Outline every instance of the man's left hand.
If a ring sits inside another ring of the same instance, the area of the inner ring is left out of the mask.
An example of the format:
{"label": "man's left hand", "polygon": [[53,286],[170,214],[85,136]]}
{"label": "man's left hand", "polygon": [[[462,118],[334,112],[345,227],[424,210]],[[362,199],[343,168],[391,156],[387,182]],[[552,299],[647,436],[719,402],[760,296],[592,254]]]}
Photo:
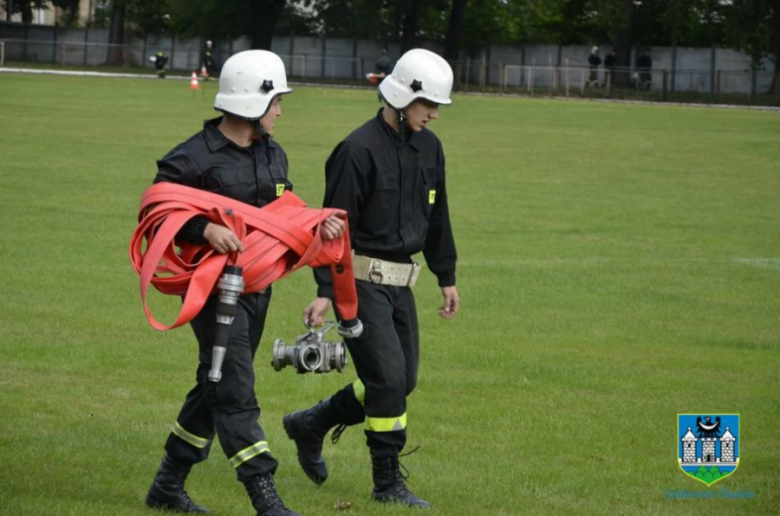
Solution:
{"label": "man's left hand", "polygon": [[446,319],[452,319],[459,312],[460,300],[457,290],[455,286],[449,286],[447,287],[441,287],[442,294],[444,298],[444,303],[439,312],[440,316]]}
{"label": "man's left hand", "polygon": [[344,232],[346,227],[344,221],[335,215],[330,216],[324,220],[321,226],[321,233],[324,240],[333,240],[340,237]]}

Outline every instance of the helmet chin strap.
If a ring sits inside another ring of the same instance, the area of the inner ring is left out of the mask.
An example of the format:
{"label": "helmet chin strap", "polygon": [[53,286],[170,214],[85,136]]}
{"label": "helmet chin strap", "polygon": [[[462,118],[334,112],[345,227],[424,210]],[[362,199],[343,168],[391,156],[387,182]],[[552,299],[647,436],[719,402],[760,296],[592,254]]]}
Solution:
{"label": "helmet chin strap", "polygon": [[268,135],[266,131],[262,125],[259,118],[258,119],[251,121],[252,126],[256,134],[262,139],[267,139]]}
{"label": "helmet chin strap", "polygon": [[402,141],[405,140],[405,134],[406,118],[403,109],[396,109],[398,127],[399,135]]}
{"label": "helmet chin strap", "polygon": [[264,128],[260,122],[260,119],[251,121],[255,133],[258,137],[263,143],[263,147],[265,154],[266,159],[269,165],[271,164],[271,156],[270,149],[268,143],[270,139],[270,136]]}

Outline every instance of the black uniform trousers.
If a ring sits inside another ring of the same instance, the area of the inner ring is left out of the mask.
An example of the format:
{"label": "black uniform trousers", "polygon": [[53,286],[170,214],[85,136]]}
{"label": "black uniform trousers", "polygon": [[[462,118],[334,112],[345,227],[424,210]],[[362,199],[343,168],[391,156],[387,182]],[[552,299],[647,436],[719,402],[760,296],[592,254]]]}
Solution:
{"label": "black uniform trousers", "polygon": [[168,455],[183,462],[196,463],[204,460],[208,457],[212,440],[216,432],[224,452],[236,470],[239,480],[244,481],[255,475],[274,473],[278,464],[275,458],[270,454],[263,430],[258,422],[260,410],[255,394],[253,360],[262,335],[271,295],[270,286],[265,293],[251,293],[240,296],[234,320],[230,330],[229,340],[223,364],[221,381],[216,383],[208,380],[208,372],[211,367],[212,351],[216,326],[216,311],[217,296],[211,296],[201,311],[190,323],[199,343],[199,364],[196,377],[196,385],[188,394],[178,417],[176,425],[168,439],[165,448]]}
{"label": "black uniform trousers", "polygon": [[331,402],[340,423],[352,425],[365,421],[367,442],[373,456],[380,457],[397,456],[406,443],[406,397],[416,388],[419,358],[419,333],[415,301],[410,288],[379,285],[357,279],[358,315],[364,326],[363,332],[357,339],[345,339],[358,376],[365,389],[364,397],[350,384],[332,396]]}

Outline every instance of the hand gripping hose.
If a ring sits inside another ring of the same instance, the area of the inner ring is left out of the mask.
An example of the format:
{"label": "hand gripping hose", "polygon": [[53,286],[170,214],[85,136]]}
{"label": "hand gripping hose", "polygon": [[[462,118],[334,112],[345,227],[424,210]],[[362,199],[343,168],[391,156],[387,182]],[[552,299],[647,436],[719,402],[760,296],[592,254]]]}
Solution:
{"label": "hand gripping hose", "polygon": [[[335,209],[308,209],[302,200],[288,191],[272,203],[259,208],[219,195],[163,181],[147,189],[143,194],[139,214],[139,224],[133,234],[129,247],[131,263],[140,277],[141,300],[150,325],[159,330],[168,330],[185,324],[197,315],[210,295],[219,291],[217,282],[227,266],[241,267],[244,282],[243,293],[258,292],[305,265],[315,268],[329,265],[332,272],[336,309],[341,318],[340,331],[350,336],[358,336],[363,326],[357,318],[357,300],[346,212]],[[204,215],[212,222],[226,226],[241,240],[245,250],[241,253],[219,254],[209,244],[198,245],[174,241],[175,236],[186,222],[197,215]],[[184,296],[182,308],[175,321],[169,325],[162,324],[153,317],[147,303],[147,295],[150,284],[163,294]],[[325,241],[321,235],[321,223],[333,214],[345,221],[347,229],[338,239]]]}

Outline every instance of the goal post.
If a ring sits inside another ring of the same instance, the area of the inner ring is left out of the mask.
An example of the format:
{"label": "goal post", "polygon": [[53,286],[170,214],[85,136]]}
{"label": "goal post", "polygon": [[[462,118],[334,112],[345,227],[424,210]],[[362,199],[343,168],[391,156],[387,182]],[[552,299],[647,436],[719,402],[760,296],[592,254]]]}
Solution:
{"label": "goal post", "polygon": [[5,43],[4,41],[0,41],[0,67],[4,66],[5,50]]}

